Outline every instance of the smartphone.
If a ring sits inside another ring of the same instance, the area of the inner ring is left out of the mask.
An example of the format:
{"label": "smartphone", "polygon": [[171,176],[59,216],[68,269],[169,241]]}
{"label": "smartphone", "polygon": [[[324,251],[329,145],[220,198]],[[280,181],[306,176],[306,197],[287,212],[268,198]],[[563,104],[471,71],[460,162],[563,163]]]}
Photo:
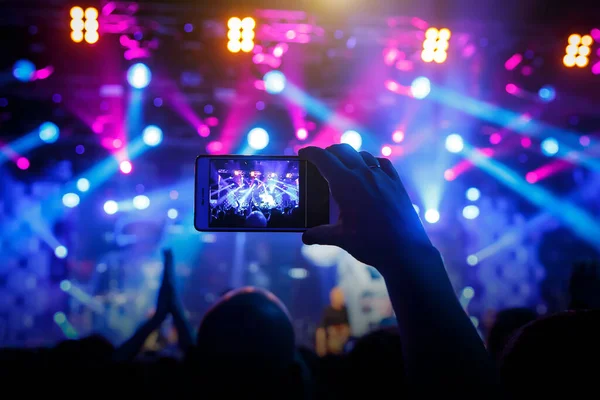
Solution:
{"label": "smartphone", "polygon": [[197,156],[195,170],[195,196],[194,219],[195,228],[199,231],[225,231],[302,232],[309,228],[333,222],[337,217],[336,208],[331,198],[328,184],[313,164],[297,157],[283,156],[242,156],[236,155],[210,156]]}

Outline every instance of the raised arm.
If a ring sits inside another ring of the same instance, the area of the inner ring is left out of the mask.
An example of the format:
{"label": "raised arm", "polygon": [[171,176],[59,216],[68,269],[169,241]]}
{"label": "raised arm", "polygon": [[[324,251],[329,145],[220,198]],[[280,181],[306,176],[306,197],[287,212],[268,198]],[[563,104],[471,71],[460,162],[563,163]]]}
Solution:
{"label": "raised arm", "polygon": [[[156,310],[153,316],[141,325],[131,337],[115,350],[113,359],[118,362],[127,362],[132,360],[137,356],[150,334],[160,328],[170,311],[170,305],[174,292],[171,278],[172,274],[172,256],[168,250],[164,252],[164,263],[162,281],[157,299]],[[171,262],[167,261],[171,258]]]}
{"label": "raised arm", "polygon": [[409,380],[415,383],[425,383],[433,390],[436,384],[496,384],[496,375],[481,339],[457,300],[444,267],[442,257],[430,241],[396,171],[389,160],[376,158],[367,152],[358,152],[343,143],[325,149],[310,147],[300,150],[300,156],[316,165],[329,184],[332,195],[340,209],[339,221],[334,225],[325,225],[308,230],[302,237],[306,244],[336,245],[344,249],[360,261],[376,267],[384,277],[398,321],[403,346],[404,364]]}

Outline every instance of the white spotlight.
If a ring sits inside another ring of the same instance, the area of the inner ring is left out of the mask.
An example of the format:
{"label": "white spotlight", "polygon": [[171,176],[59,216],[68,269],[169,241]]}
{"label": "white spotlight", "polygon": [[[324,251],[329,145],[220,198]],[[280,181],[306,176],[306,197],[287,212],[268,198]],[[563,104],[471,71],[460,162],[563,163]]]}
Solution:
{"label": "white spotlight", "polygon": [[104,203],[104,210],[108,215],[112,215],[118,212],[119,208],[119,207],[118,203],[112,200],[109,200]]}
{"label": "white spotlight", "polygon": [[77,189],[81,192],[86,192],[88,191],[90,187],[90,183],[88,179],[84,178],[80,178],[77,182]]}
{"label": "white spotlight", "polygon": [[353,130],[348,130],[342,134],[340,142],[348,144],[356,150],[358,151],[361,147],[363,142],[362,139],[361,135],[357,132]]}
{"label": "white spotlight", "polygon": [[479,216],[480,212],[479,208],[477,206],[473,205],[469,205],[465,207],[464,207],[462,212],[464,217],[465,218],[471,220],[475,219]]}
{"label": "white spotlight", "polygon": [[445,145],[447,150],[452,153],[458,153],[462,151],[464,147],[464,144],[463,139],[460,135],[456,134],[450,134],[446,139]]}
{"label": "white spotlight", "polygon": [[78,195],[74,193],[68,193],[64,195],[62,199],[64,206],[65,206],[69,208],[73,208],[80,204],[80,199]]}
{"label": "white spotlight", "polygon": [[167,214],[170,219],[176,219],[178,216],[178,210],[173,208],[172,208],[168,210]]}
{"label": "white spotlight", "polygon": [[133,207],[139,210],[143,210],[149,207],[150,203],[150,199],[147,196],[143,195],[139,195],[133,198]]}
{"label": "white spotlight", "polygon": [[269,135],[265,129],[261,128],[253,128],[248,134],[247,140],[250,147],[256,150],[261,150],[265,148],[269,143]]}
{"label": "white spotlight", "polygon": [[62,259],[66,258],[68,254],[68,251],[66,247],[61,245],[60,245],[56,247],[54,252],[56,257]]}
{"label": "white spotlight", "polygon": [[425,213],[425,220],[429,223],[434,224],[438,222],[440,218],[440,216],[439,211],[438,211],[434,209],[428,209]]}
{"label": "white spotlight", "polygon": [[158,127],[153,125],[149,125],[144,129],[142,134],[144,143],[147,145],[152,147],[157,146],[162,142],[163,138],[163,134],[162,130]]}

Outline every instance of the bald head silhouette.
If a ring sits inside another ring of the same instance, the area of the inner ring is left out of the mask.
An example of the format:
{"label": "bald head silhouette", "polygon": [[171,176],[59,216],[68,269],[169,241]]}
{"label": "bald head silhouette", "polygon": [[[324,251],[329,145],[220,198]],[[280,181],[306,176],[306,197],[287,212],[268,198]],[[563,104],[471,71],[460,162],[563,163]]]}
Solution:
{"label": "bald head silhouette", "polygon": [[285,367],[293,362],[295,353],[295,338],[292,324],[287,310],[278,298],[268,291],[252,287],[245,287],[229,292],[207,312],[200,325],[197,337],[197,349],[204,360],[211,360],[215,362],[233,362],[239,365],[250,364],[257,366],[276,369]]}

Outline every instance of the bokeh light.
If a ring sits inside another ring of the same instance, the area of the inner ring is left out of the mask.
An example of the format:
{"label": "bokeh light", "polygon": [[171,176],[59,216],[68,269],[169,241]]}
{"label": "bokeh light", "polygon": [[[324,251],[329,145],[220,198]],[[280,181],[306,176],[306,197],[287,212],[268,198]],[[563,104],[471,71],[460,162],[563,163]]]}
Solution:
{"label": "bokeh light", "polygon": [[464,147],[464,143],[462,137],[458,134],[451,134],[446,138],[445,145],[447,150],[452,153],[458,153],[462,151]]}
{"label": "bokeh light", "polygon": [[129,67],[127,74],[127,80],[131,87],[138,89],[142,89],[146,87],[150,84],[152,77],[151,71],[145,64],[141,63],[136,63]]}
{"label": "bokeh light", "polygon": [[298,140],[306,140],[308,136],[308,131],[304,128],[299,128],[296,132],[296,136]]}
{"label": "bokeh light", "polygon": [[133,205],[135,209],[142,210],[147,209],[150,205],[150,200],[147,196],[143,195],[138,195],[133,198]]}
{"label": "bokeh light", "polygon": [[381,148],[381,154],[385,157],[389,157],[392,153],[392,149],[391,147],[386,145]]}
{"label": "bokeh light", "polygon": [[431,84],[429,79],[425,77],[419,77],[414,79],[412,83],[410,88],[412,96],[417,99],[422,99],[426,98],[429,94],[431,90]]}
{"label": "bokeh light", "polygon": [[480,193],[479,189],[478,189],[474,187],[470,187],[466,192],[466,198],[470,201],[477,201],[480,197],[481,193]]}
{"label": "bokeh light", "polygon": [[345,143],[349,145],[353,148],[358,151],[362,146],[362,136],[357,132],[353,130],[348,130],[343,133],[341,137],[340,143]]}
{"label": "bokeh light", "polygon": [[545,85],[538,91],[538,95],[541,100],[545,102],[550,102],[554,100],[556,96],[556,93],[555,88],[549,85]]}
{"label": "bokeh light", "polygon": [[44,122],[39,128],[39,136],[41,140],[47,143],[53,143],[58,140],[60,135],[60,131],[57,125],[51,122]]}
{"label": "bokeh light", "polygon": [[462,213],[464,218],[471,220],[477,218],[479,215],[480,211],[478,207],[474,205],[469,205],[465,207],[464,206]]}
{"label": "bokeh light", "polygon": [[161,129],[157,126],[153,125],[149,125],[143,130],[142,134],[143,140],[145,144],[152,147],[157,146],[162,142],[163,138],[163,133]]}
{"label": "bokeh light", "polygon": [[22,59],[24,60],[17,60],[13,66],[13,76],[18,80],[22,82],[29,82],[33,77],[36,71],[36,67],[31,61]]}
{"label": "bokeh light", "polygon": [[115,214],[119,211],[119,207],[118,203],[112,200],[107,200],[104,204],[103,208],[106,214],[110,215],[114,215]]}
{"label": "bokeh light", "polygon": [[87,192],[90,188],[90,183],[88,179],[84,178],[79,178],[81,179],[78,179],[76,184],[77,188],[80,192]]}
{"label": "bokeh light", "polygon": [[80,197],[75,193],[67,193],[62,197],[62,201],[64,206],[69,208],[73,208],[80,204]]}
{"label": "bokeh light", "polygon": [[55,248],[54,253],[57,258],[62,259],[66,258],[68,255],[68,251],[66,247],[62,245],[60,245]]}
{"label": "bokeh light", "polygon": [[474,297],[475,293],[474,289],[472,287],[468,286],[462,290],[462,296],[466,299],[471,299]]}
{"label": "bokeh light", "polygon": [[177,209],[172,208],[168,210],[167,213],[168,218],[173,219],[173,220],[177,218],[179,214]]}
{"label": "bokeh light", "polygon": [[263,78],[264,83],[266,91],[271,94],[278,94],[282,92],[285,88],[286,83],[286,79],[285,75],[281,72],[277,70],[273,70],[266,73]]}
{"label": "bokeh light", "polygon": [[403,141],[405,136],[403,131],[399,130],[396,130],[392,135],[392,140],[396,143],[400,143]]}
{"label": "bokeh light", "polygon": [[121,162],[119,166],[121,172],[125,174],[128,174],[132,172],[133,167],[131,162],[127,160],[125,160]]}
{"label": "bokeh light", "polygon": [[440,214],[438,210],[434,209],[427,209],[424,216],[426,221],[431,224],[435,224],[436,223],[440,220]]}
{"label": "bokeh light", "polygon": [[248,143],[251,148],[257,150],[261,150],[267,147],[269,143],[269,134],[265,129],[261,128],[254,128],[248,133],[247,140]]}
{"label": "bokeh light", "polygon": [[471,266],[473,266],[477,265],[479,261],[477,256],[475,255],[469,255],[467,258],[467,264]]}
{"label": "bokeh light", "polygon": [[548,156],[552,156],[558,153],[559,149],[559,144],[557,140],[553,138],[545,138],[541,143],[541,147],[542,153]]}
{"label": "bokeh light", "polygon": [[27,170],[30,166],[30,161],[25,157],[19,157],[16,162],[17,167],[22,170]]}

